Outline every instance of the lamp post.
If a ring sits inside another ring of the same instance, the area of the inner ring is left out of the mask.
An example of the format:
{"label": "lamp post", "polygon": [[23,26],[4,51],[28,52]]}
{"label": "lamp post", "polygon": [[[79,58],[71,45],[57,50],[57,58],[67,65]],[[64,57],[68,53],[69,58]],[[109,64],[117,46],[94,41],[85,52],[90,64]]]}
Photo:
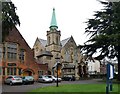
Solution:
{"label": "lamp post", "polygon": [[54,58],[56,59],[56,65],[57,63],[56,67],[57,71],[57,76],[56,87],[58,87],[58,66],[60,62],[59,63],[60,58],[58,57]]}

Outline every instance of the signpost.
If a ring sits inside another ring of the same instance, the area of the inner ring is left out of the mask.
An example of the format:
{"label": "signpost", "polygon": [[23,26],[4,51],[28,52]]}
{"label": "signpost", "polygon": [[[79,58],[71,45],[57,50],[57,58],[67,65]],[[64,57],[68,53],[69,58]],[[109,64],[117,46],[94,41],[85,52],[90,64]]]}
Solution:
{"label": "signpost", "polygon": [[109,91],[112,91],[112,80],[114,77],[114,65],[113,65],[109,63],[107,65],[107,80],[106,85],[107,83],[106,90],[106,94],[109,94]]}
{"label": "signpost", "polygon": [[58,67],[60,63],[59,60],[60,62],[60,58],[58,57],[54,58],[56,59],[56,64],[52,67],[56,67],[57,73],[57,82],[56,80],[57,84],[56,82],[56,87],[58,87]]}

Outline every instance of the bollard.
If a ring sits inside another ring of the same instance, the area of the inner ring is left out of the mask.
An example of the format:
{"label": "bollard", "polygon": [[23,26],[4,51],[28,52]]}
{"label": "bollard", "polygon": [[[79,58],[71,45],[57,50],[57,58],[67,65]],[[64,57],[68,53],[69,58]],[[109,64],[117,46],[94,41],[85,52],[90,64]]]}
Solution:
{"label": "bollard", "polygon": [[106,86],[106,94],[109,94],[109,88],[110,87]]}
{"label": "bollard", "polygon": [[110,91],[112,91],[113,90],[112,85],[112,81],[110,81]]}

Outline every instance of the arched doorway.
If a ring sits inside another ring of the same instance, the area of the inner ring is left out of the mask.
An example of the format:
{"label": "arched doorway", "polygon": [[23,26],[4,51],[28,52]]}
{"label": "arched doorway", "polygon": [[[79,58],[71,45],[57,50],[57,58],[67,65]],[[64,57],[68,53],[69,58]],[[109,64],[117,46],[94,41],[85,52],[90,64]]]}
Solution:
{"label": "arched doorway", "polygon": [[35,72],[31,69],[24,69],[22,72],[22,76],[32,76],[34,73]]}
{"label": "arched doorway", "polygon": [[80,64],[78,67],[79,76],[82,78],[83,76],[82,66]]}
{"label": "arched doorway", "polygon": [[83,67],[84,78],[85,77],[87,77],[86,66],[85,64]]}

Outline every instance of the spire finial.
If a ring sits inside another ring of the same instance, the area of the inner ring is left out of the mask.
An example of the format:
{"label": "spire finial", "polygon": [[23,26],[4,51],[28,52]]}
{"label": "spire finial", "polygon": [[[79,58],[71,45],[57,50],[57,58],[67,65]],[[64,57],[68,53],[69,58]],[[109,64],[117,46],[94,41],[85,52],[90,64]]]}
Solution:
{"label": "spire finial", "polygon": [[50,28],[58,29],[56,28],[58,28],[56,18],[55,12],[55,8],[53,8],[52,18],[51,21]]}

